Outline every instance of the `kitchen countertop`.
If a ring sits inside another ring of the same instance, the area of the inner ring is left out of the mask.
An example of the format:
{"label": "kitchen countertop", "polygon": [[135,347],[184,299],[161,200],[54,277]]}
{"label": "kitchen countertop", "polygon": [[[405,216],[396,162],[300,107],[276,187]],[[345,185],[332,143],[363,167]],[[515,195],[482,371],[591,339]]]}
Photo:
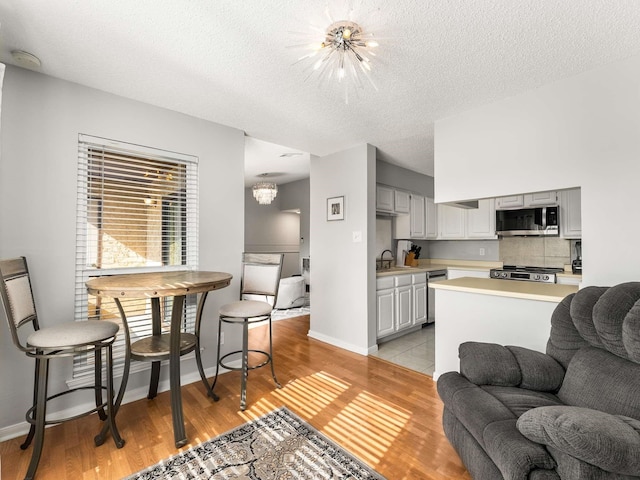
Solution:
{"label": "kitchen countertop", "polygon": [[501,267],[503,263],[497,262],[467,261],[465,260],[438,260],[420,259],[418,267],[392,267],[388,269],[378,270],[375,272],[377,277],[393,275],[427,272],[452,268],[467,270],[486,271],[488,273],[491,268]]}
{"label": "kitchen countertop", "polygon": [[[486,271],[488,275],[490,269],[495,268],[502,268],[502,263],[500,262],[461,260],[433,259],[420,259],[418,267],[392,267],[388,269],[376,270],[376,277],[426,272],[445,269],[455,269],[477,271]],[[556,274],[557,276],[565,278],[574,278],[580,281],[583,275],[579,274],[573,274],[570,265],[565,266],[565,271]]]}
{"label": "kitchen countertop", "polygon": [[520,281],[483,278],[463,277],[450,280],[445,280],[429,283],[429,288],[439,289],[506,297],[526,299],[558,303],[568,295],[578,291],[578,286],[574,285],[567,285]]}

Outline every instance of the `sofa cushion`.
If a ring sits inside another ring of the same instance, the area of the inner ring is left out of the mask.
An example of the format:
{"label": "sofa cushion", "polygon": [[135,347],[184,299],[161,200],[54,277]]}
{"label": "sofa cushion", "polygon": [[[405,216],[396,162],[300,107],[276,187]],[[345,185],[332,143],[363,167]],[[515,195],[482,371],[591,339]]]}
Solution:
{"label": "sofa cushion", "polygon": [[521,382],[519,386],[525,389],[552,392],[557,392],[561,385],[565,374],[565,368],[552,357],[543,353],[526,348],[514,346],[507,346],[517,361],[521,372]]}
{"label": "sofa cushion", "polygon": [[517,387],[484,386],[480,387],[496,398],[513,413],[517,418],[530,409],[545,406],[563,405],[556,395],[550,393],[533,391]]}
{"label": "sofa cushion", "polygon": [[[582,337],[578,331],[571,316],[571,309],[577,294],[570,294],[561,301],[554,310],[551,317],[551,328],[550,337],[547,343],[546,349],[546,353],[554,358],[566,369],[576,351],[585,346],[589,345]],[[591,313],[591,307],[588,310],[590,319]],[[577,293],[582,293],[586,288]]]}
{"label": "sofa cushion", "polygon": [[533,441],[545,445],[609,472],[627,475],[640,474],[640,421],[628,417],[611,415],[600,411],[578,407],[560,406],[553,406],[533,409],[523,414],[517,422],[517,428],[524,436]]}
{"label": "sofa cushion", "polygon": [[593,347],[586,347],[577,352],[569,365],[562,387],[558,393],[558,397],[564,404],[600,410],[615,415],[623,415],[634,418],[640,419],[640,366],[599,348]]}
{"label": "sofa cushion", "polygon": [[621,357],[626,359],[630,358],[624,343],[623,326],[629,313],[640,298],[640,282],[628,282],[608,289],[600,298],[593,308],[593,318],[595,327],[602,343],[607,350]]}

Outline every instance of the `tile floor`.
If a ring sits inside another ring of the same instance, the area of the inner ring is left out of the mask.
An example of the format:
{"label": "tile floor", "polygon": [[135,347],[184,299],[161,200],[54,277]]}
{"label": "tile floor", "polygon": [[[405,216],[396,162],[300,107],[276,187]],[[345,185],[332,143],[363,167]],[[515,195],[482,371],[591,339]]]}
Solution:
{"label": "tile floor", "polygon": [[434,371],[434,366],[435,324],[432,323],[417,331],[378,345],[378,351],[373,355],[416,371],[432,376]]}
{"label": "tile floor", "polygon": [[[434,357],[435,355],[435,324],[432,323],[419,330],[390,341],[379,344],[377,352],[373,355],[402,366],[432,376],[434,371],[435,365]],[[294,317],[302,315],[310,314],[310,306],[308,294],[302,307],[289,309],[275,310],[272,314],[273,321]]]}

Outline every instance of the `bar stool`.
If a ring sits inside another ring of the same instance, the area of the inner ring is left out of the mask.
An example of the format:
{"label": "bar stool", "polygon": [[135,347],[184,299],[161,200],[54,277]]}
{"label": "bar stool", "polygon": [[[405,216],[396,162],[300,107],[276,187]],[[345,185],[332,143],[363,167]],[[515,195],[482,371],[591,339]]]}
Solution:
{"label": "bar stool", "polygon": [[[215,376],[211,389],[213,390],[217,381],[220,366],[229,370],[242,371],[240,408],[245,411],[246,405],[246,387],[248,375],[248,371],[270,364],[272,377],[277,388],[282,388],[276,377],[273,361],[272,325],[271,312],[276,304],[284,254],[273,254],[243,253],[240,300],[222,306],[219,311],[219,321],[216,368]],[[242,325],[242,349],[220,356],[222,323]],[[248,325],[268,320],[269,332],[269,351],[249,349],[248,342]],[[248,356],[250,351],[264,356],[264,361],[253,365],[249,365]],[[241,354],[241,367],[231,366],[226,360],[230,357]]]}
{"label": "bar stool", "polygon": [[[14,345],[28,356],[35,359],[35,366],[33,404],[24,417],[31,427],[21,449],[26,449],[35,437],[34,448],[25,479],[33,479],[35,475],[42,452],[45,426],[61,423],[97,412],[100,419],[107,422],[116,445],[119,449],[125,444],[116,427],[113,406],[112,346],[119,328],[117,324],[109,321],[88,321],[59,323],[51,327],[41,328],[38,321],[27,263],[24,257],[12,259],[0,260],[0,295]],[[48,386],[49,360],[54,358],[71,357],[81,353],[93,353],[95,368],[95,385],[79,387],[48,396],[47,390]],[[94,390],[95,407],[82,413],[70,417],[51,420],[46,420],[46,407],[49,400],[73,393],[79,390]],[[23,344],[18,333],[19,329],[30,324],[33,331],[29,334]],[[106,352],[106,387],[102,385],[102,351]],[[103,443],[102,437],[98,436],[93,440],[97,446]],[[103,393],[106,389],[107,400],[103,402]]]}

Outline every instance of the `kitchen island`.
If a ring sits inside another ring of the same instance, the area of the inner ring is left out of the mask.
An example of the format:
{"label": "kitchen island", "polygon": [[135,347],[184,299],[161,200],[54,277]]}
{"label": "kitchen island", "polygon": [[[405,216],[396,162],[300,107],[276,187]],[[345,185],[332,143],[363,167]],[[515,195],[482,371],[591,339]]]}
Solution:
{"label": "kitchen island", "polygon": [[428,287],[436,290],[435,370],[433,376],[434,380],[447,371],[459,371],[458,346],[467,341],[476,341],[521,346],[544,352],[549,335],[551,315],[559,302],[568,295],[577,291],[578,286],[483,278],[462,277],[456,279],[430,283]]}

